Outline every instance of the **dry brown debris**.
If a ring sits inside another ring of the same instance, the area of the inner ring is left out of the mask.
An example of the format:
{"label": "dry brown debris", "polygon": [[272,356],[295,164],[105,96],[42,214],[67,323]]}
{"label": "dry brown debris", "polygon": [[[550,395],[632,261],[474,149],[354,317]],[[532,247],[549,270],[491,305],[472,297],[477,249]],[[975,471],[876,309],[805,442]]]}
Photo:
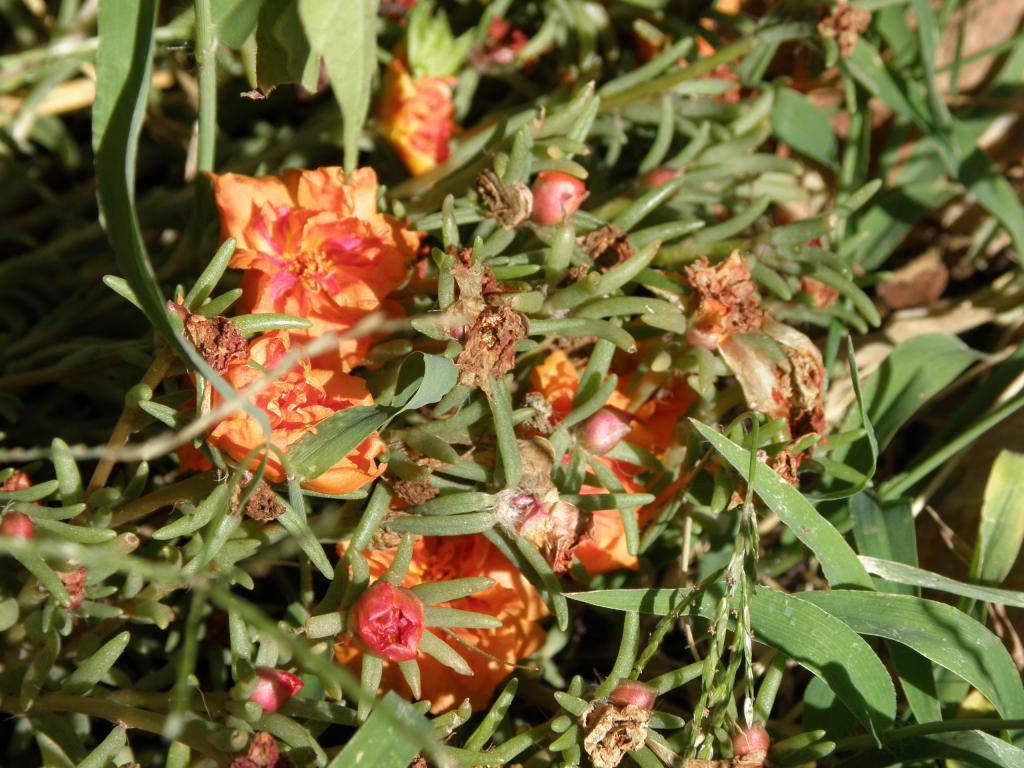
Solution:
{"label": "dry brown debris", "polygon": [[218,374],[225,374],[230,362],[245,359],[247,352],[247,343],[244,337],[239,333],[232,320],[226,317],[219,316],[208,318],[198,314],[188,314],[183,323],[186,336],[200,354]]}
{"label": "dry brown debris", "polygon": [[520,181],[509,185],[491,170],[487,168],[478,177],[476,189],[482,207],[488,217],[496,219],[504,229],[513,229],[518,227],[531,216],[533,204],[532,191]]}
{"label": "dry brown debris", "polygon": [[841,56],[845,58],[851,55],[856,46],[859,36],[868,29],[871,21],[871,12],[853,7],[842,0],[838,1],[831,14],[820,22],[818,26],[818,31],[824,38],[835,38]]}
{"label": "dry brown debris", "polygon": [[288,755],[281,753],[276,741],[269,732],[258,732],[252,740],[245,756],[239,757],[232,761],[229,768],[291,768],[294,764]]}
{"label": "dry brown debris", "polygon": [[820,280],[807,276],[801,277],[801,288],[811,299],[815,307],[819,309],[826,309],[835,304],[839,297],[838,291]]}
{"label": "dry brown debris", "polygon": [[595,768],[617,768],[628,752],[637,750],[644,746],[652,714],[650,710],[640,708],[632,704],[620,707],[610,702],[592,702],[582,716],[582,721],[586,734],[584,741],[584,748]]}
{"label": "dry brown debris", "polygon": [[392,490],[399,499],[408,504],[413,506],[421,504],[434,498],[438,495],[439,489],[432,485],[427,479],[411,480],[399,480],[392,482]]}
{"label": "dry brown debris", "polygon": [[459,373],[459,383],[469,386],[477,386],[489,393],[488,377],[501,378],[514,366],[516,358],[516,343],[527,336],[529,326],[526,316],[507,307],[487,308],[480,312],[475,321],[467,330],[463,349],[455,360]]}
{"label": "dry brown debris", "polygon": [[243,510],[245,515],[250,518],[262,522],[268,522],[274,520],[284,513],[284,507],[267,482],[261,481],[256,487],[247,502]]}
{"label": "dry brown debris", "polygon": [[589,233],[579,241],[585,252],[589,255],[595,266],[600,272],[604,272],[616,265],[631,258],[634,254],[634,250],[628,239],[628,235],[625,230],[613,224],[608,224]]}
{"label": "dry brown debris", "polygon": [[760,299],[746,263],[735,250],[729,257],[714,267],[705,256],[686,269],[686,275],[693,292],[691,299],[692,326],[687,333],[688,341],[713,348],[723,337],[736,333],[760,329],[765,321],[765,312],[761,306]]}

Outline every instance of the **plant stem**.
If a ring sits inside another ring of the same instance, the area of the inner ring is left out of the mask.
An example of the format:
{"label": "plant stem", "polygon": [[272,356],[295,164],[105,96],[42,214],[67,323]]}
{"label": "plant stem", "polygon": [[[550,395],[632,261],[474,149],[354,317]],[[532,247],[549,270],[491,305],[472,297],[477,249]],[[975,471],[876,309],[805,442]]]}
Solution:
{"label": "plant stem", "polygon": [[214,165],[217,122],[217,84],[216,55],[217,41],[212,17],[210,0],[195,0],[195,52],[199,73],[198,81],[199,85],[197,172],[201,173],[212,172]]}
{"label": "plant stem", "polygon": [[[107,444],[108,451],[114,452],[126,444],[133,430],[140,411],[137,406],[132,405],[124,408]],[[147,386],[152,390],[165,378],[174,360],[172,352],[166,347],[162,347],[139,383]],[[106,485],[116,461],[114,458],[105,457],[100,459],[89,483],[87,494]]]}

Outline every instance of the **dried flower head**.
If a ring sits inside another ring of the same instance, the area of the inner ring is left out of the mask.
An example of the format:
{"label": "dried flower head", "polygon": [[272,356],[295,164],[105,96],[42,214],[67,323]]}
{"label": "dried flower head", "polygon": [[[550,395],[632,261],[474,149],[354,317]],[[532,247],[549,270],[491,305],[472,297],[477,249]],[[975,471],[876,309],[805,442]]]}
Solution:
{"label": "dried flower head", "polygon": [[627,753],[640,749],[645,743],[652,715],[651,709],[640,707],[633,703],[619,704],[612,700],[592,702],[580,718],[585,731],[584,748],[591,761],[594,768],[617,768]]}
{"label": "dried flower head", "polygon": [[247,351],[247,344],[245,339],[238,331],[233,321],[226,317],[219,316],[208,318],[199,314],[187,313],[184,322],[184,329],[186,337],[205,361],[221,376],[225,373],[230,362],[243,359]]}
{"label": "dried flower head", "polygon": [[482,207],[488,216],[495,219],[506,229],[515,229],[530,217],[533,207],[533,196],[529,188],[521,182],[506,183],[490,169],[485,169],[478,178],[476,189]]}
{"label": "dried flower head", "polygon": [[488,307],[483,309],[467,331],[463,349],[456,359],[456,365],[459,369],[459,382],[466,385],[479,387],[489,392],[488,377],[501,378],[512,369],[516,360],[516,343],[527,336],[529,328],[526,316],[507,307]]}
{"label": "dried flower head", "polygon": [[694,264],[686,268],[686,274],[693,292],[691,303],[691,322],[685,338],[692,344],[713,348],[731,334],[759,329],[764,322],[765,314],[746,263],[735,250],[729,257],[716,266],[712,266],[706,257],[702,257]]}

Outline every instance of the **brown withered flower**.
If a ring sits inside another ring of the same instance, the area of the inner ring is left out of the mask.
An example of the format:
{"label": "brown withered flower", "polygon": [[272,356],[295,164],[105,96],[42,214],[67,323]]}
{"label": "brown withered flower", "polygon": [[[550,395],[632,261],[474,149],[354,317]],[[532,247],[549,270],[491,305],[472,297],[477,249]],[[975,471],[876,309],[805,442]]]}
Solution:
{"label": "brown withered flower", "polygon": [[459,371],[459,383],[469,386],[477,386],[489,392],[488,377],[501,378],[515,365],[516,354],[515,348],[518,341],[526,337],[529,328],[526,316],[507,307],[488,307],[483,309],[466,332],[464,347],[455,361]]}
{"label": "brown withered flower", "polygon": [[252,740],[245,755],[237,758],[231,762],[229,768],[291,768],[295,765],[289,756],[281,752],[274,737],[268,732],[263,731],[257,733]]}
{"label": "brown withered flower", "polygon": [[226,317],[218,316],[208,318],[199,314],[187,314],[184,320],[184,329],[186,337],[199,353],[219,375],[226,374],[230,362],[245,359],[247,352],[247,342],[237,329],[233,321]]}
{"label": "brown withered flower", "polygon": [[505,183],[493,170],[485,169],[478,178],[476,188],[482,208],[487,216],[496,220],[506,229],[515,229],[528,219],[532,213],[533,199],[530,189],[523,182]]}
{"label": "brown withered flower", "polygon": [[815,307],[819,309],[826,309],[835,304],[839,297],[839,293],[836,289],[821,281],[808,276],[801,277],[801,288],[811,299]]}
{"label": "brown withered flower", "polygon": [[859,36],[867,30],[871,21],[871,12],[853,7],[843,0],[839,0],[830,14],[818,24],[818,31],[824,38],[832,38],[836,40],[840,55],[845,58],[851,55],[856,46]]}
{"label": "brown withered flower", "polygon": [[262,522],[269,522],[281,516],[285,511],[281,502],[270,486],[265,481],[260,481],[247,501],[243,511],[246,516],[254,520]]}
{"label": "brown withered flower", "polygon": [[627,753],[640,749],[645,744],[652,715],[655,692],[650,686],[630,680],[620,684],[607,700],[592,701],[580,719],[585,731],[584,748],[590,758],[594,768],[617,768]]}
{"label": "brown withered flower", "polygon": [[423,478],[415,480],[395,480],[392,484],[392,490],[399,499],[408,504],[415,506],[430,500],[438,495],[439,489],[431,484],[428,479]]}
{"label": "brown withered flower", "polygon": [[612,267],[634,256],[634,250],[628,239],[628,235],[625,230],[613,224],[607,224],[589,233],[580,239],[580,243],[585,252],[589,255],[595,268],[601,272],[605,272]]}
{"label": "brown withered flower", "polygon": [[686,275],[692,289],[691,304],[691,323],[686,335],[688,341],[692,344],[713,348],[731,334],[760,329],[764,322],[765,313],[761,306],[755,283],[751,279],[749,267],[736,250],[729,257],[714,267],[705,256],[686,269]]}

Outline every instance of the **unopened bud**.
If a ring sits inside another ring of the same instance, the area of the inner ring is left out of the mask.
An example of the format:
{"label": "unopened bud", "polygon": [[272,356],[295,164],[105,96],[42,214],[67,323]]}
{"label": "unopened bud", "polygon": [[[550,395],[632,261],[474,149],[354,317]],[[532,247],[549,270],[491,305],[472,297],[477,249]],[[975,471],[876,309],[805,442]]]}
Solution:
{"label": "unopened bud", "polygon": [[757,758],[759,757],[763,759],[766,755],[771,745],[771,740],[763,725],[759,722],[755,722],[750,728],[740,730],[732,739],[733,752],[736,757]]}
{"label": "unopened bud", "polygon": [[643,710],[652,710],[658,691],[651,686],[635,680],[622,680],[609,696],[609,701],[621,707],[632,705]]}
{"label": "unopened bud", "polygon": [[558,223],[574,215],[588,194],[584,182],[563,172],[540,172],[532,189],[533,199],[532,219],[537,223],[544,226]]}
{"label": "unopened bud", "polygon": [[255,689],[249,698],[261,706],[264,712],[271,713],[275,712],[303,688],[304,684],[300,678],[293,674],[286,671],[273,668],[257,668],[256,673],[258,681]]}
{"label": "unopened bud", "polygon": [[6,537],[14,539],[28,540],[33,538],[34,527],[31,518],[25,514],[17,513],[11,513],[4,516],[2,524],[2,534]]}
{"label": "unopened bud", "polygon": [[580,431],[579,440],[583,448],[596,455],[604,455],[613,449],[631,430],[630,421],[628,415],[611,408],[602,408],[585,421]]}
{"label": "unopened bud", "polygon": [[680,169],[672,168],[663,166],[654,169],[647,173],[643,178],[643,184],[650,188],[658,188],[671,181],[680,177],[684,172]]}

